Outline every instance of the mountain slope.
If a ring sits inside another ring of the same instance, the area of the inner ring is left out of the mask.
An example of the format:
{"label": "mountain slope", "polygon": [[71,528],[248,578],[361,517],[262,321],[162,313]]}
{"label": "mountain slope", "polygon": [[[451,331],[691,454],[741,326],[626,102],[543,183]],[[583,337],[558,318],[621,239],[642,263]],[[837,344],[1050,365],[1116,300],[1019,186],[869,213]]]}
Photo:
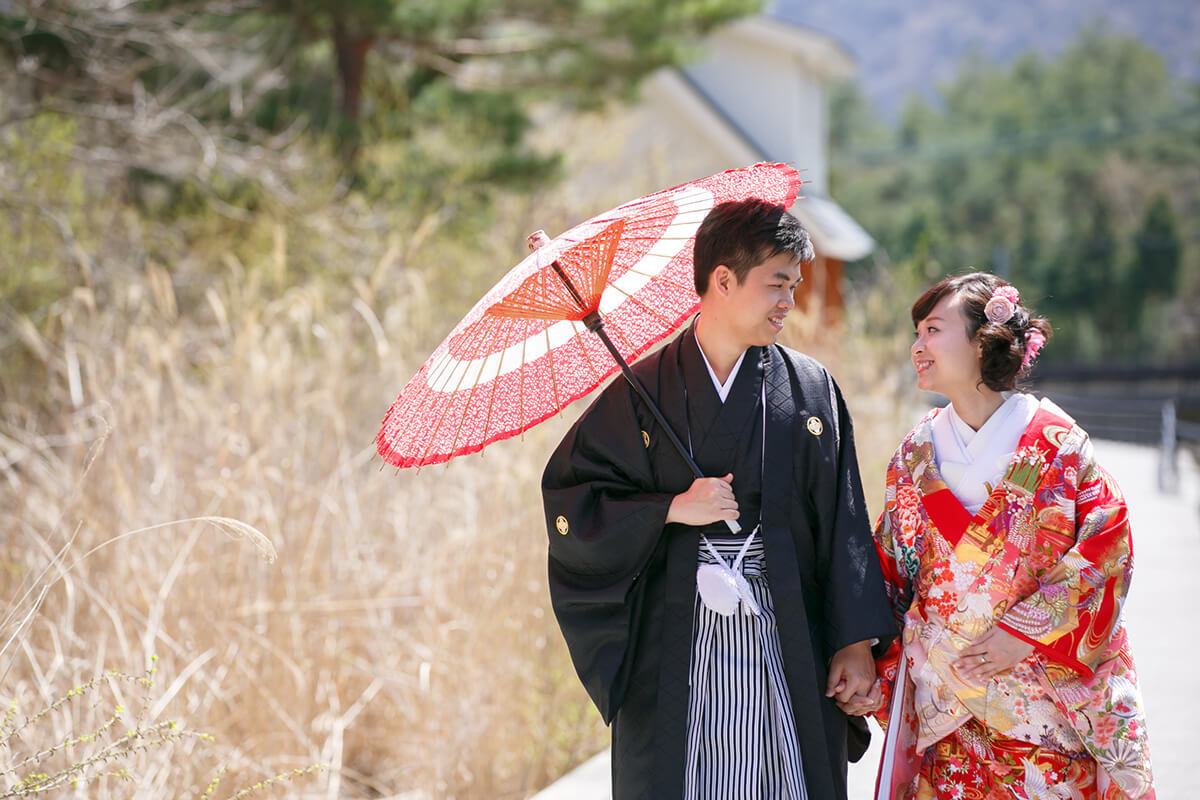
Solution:
{"label": "mountain slope", "polygon": [[884,116],[892,119],[910,92],[930,93],[939,81],[950,77],[963,57],[974,50],[1003,63],[1031,49],[1048,56],[1054,56],[1074,39],[1084,25],[1100,23],[1112,31],[1134,35],[1161,54],[1173,76],[1200,78],[1200,3],[1193,0],[1049,0],[1011,0],[1002,4],[941,0],[844,0],[838,3],[814,3],[809,0],[777,0],[768,12],[771,17],[827,33],[847,46],[858,59],[862,89]]}

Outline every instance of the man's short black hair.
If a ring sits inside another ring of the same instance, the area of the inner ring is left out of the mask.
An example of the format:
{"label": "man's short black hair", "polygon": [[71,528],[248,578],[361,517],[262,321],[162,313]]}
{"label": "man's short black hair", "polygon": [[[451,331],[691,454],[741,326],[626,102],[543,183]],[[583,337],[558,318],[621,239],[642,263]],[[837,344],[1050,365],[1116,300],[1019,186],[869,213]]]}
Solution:
{"label": "man's short black hair", "polygon": [[733,271],[739,284],[743,283],[749,271],[779,253],[789,252],[802,264],[814,259],[814,251],[808,233],[794,216],[781,206],[755,197],[744,200],[724,202],[714,207],[705,218],[697,232],[694,247],[694,279],[697,293],[703,296],[707,290],[711,274],[722,263]]}

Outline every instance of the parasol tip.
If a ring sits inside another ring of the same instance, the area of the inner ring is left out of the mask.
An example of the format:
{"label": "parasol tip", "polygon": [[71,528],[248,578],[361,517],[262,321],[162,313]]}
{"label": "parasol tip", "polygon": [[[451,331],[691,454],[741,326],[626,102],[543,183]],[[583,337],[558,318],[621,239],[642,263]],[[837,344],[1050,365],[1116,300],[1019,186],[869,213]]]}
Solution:
{"label": "parasol tip", "polygon": [[550,243],[551,239],[544,231],[539,229],[528,235],[526,241],[531,252],[545,245]]}

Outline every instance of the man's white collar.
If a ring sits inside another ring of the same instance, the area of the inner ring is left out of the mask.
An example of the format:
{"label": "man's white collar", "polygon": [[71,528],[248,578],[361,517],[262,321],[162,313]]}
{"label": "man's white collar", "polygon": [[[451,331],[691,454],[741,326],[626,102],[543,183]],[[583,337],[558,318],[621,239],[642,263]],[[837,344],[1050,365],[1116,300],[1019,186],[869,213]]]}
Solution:
{"label": "man's white collar", "polygon": [[724,383],[721,382],[700,345],[698,338],[697,345],[720,399],[722,403],[724,403],[732,387],[745,356],[746,350],[741,354],[732,368]]}

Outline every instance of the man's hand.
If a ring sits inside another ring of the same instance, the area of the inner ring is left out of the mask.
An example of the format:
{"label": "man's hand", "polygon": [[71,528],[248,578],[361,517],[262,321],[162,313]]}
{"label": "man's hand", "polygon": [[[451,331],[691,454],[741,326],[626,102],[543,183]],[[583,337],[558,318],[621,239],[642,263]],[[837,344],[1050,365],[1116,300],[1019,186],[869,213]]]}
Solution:
{"label": "man's hand", "polygon": [[878,688],[875,684],[876,674],[869,641],[864,640],[847,646],[836,652],[831,662],[826,689],[826,696],[835,698],[838,703],[849,703],[857,694],[867,699],[874,690],[877,704],[880,695]]}
{"label": "man's hand", "polygon": [[674,497],[669,508],[666,523],[681,523],[694,526],[704,525],[722,520],[735,520],[739,517],[738,508],[731,486],[733,477],[731,473],[721,478],[696,478],[687,491]]}

